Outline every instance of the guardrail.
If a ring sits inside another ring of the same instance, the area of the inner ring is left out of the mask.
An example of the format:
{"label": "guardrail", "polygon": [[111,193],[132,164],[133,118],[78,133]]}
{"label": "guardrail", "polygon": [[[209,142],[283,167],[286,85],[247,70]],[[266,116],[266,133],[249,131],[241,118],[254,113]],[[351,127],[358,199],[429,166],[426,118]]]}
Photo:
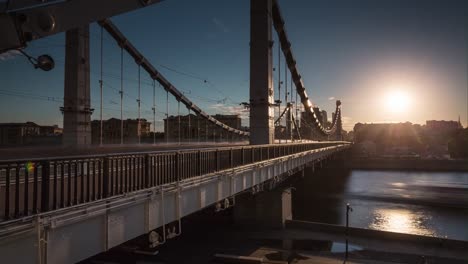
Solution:
{"label": "guardrail", "polygon": [[320,148],[344,144],[345,142],[310,143],[230,147],[207,149],[116,154],[52,158],[25,160],[16,160],[0,161],[0,221],[27,216],[89,202],[109,197],[156,186],[172,183],[191,178],[270,159]]}

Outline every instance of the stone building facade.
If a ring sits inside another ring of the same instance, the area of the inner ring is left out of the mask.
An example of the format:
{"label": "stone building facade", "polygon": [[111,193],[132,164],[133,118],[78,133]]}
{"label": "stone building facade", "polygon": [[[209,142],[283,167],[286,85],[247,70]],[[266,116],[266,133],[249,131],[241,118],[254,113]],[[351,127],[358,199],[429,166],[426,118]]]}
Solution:
{"label": "stone building facade", "polygon": [[[150,135],[150,131],[151,123],[144,119],[140,119],[140,123],[137,119],[128,119],[123,122],[124,144],[138,143],[138,135],[140,134],[142,139]],[[103,120],[103,144],[121,144],[121,120],[116,118],[112,118],[107,120]],[[100,120],[94,120],[91,122],[92,136],[92,144],[100,144]],[[138,124],[140,124],[140,129],[138,125]]]}
{"label": "stone building facade", "polygon": [[[221,128],[215,125],[203,118],[193,114],[188,115],[172,116],[164,120],[164,130],[167,140],[171,142],[179,141],[179,134],[181,141],[221,141],[225,141],[232,138],[230,134],[228,137],[228,133]],[[218,114],[212,116],[212,117],[229,126],[236,129],[242,130],[240,115],[222,115]],[[179,118],[180,120],[180,127],[179,124]]]}

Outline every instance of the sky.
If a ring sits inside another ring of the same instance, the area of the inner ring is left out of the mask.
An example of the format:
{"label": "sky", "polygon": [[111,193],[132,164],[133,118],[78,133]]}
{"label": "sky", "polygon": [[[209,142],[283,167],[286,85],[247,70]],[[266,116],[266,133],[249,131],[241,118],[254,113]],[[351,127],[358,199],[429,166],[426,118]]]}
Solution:
{"label": "sky", "polygon": [[[337,98],[341,100],[344,128],[350,131],[355,123],[404,122],[423,123],[427,120],[457,120],[459,115],[465,127],[467,118],[467,50],[468,0],[378,0],[335,0],[293,1],[279,0],[287,31],[298,66],[311,101],[327,112],[330,119]],[[158,4],[113,17],[112,20],[141,53],[177,88],[208,113],[238,113],[248,119],[248,114],[239,103],[249,101],[249,0],[229,1],[201,0],[197,1],[167,0]],[[0,122],[18,122],[33,121],[39,124],[62,124],[62,115],[59,109],[63,101],[65,35],[59,34],[29,43],[25,51],[34,56],[49,54],[55,59],[56,67],[50,73],[34,69],[21,54],[0,54]],[[103,73],[104,91],[103,118],[120,117],[120,50],[113,39],[104,31]],[[91,52],[91,103],[95,111],[92,118],[99,119],[100,29],[95,23],[90,28]],[[137,118],[137,66],[129,56],[124,56],[124,118]],[[142,117],[152,121],[153,88],[147,73],[142,73]],[[157,130],[162,130],[162,122],[166,109],[166,93],[156,84]],[[278,69],[277,36],[274,32],[274,67]],[[177,102],[169,98],[169,114],[177,115]],[[281,79],[284,80],[284,57],[281,57]],[[276,93],[278,74],[275,70],[274,79]],[[188,109],[181,107],[180,114],[186,114]],[[395,98],[394,94],[404,94]]]}

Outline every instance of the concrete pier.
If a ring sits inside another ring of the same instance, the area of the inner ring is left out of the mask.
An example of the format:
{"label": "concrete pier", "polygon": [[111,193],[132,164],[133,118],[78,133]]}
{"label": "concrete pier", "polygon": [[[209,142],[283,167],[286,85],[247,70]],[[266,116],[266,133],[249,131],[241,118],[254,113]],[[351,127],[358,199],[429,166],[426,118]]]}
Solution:
{"label": "concrete pier", "polygon": [[241,225],[254,225],[263,228],[283,228],[287,220],[292,219],[291,188],[281,189],[263,192],[261,192],[255,195],[241,195],[236,200],[236,204],[233,210],[233,214],[235,223]]}

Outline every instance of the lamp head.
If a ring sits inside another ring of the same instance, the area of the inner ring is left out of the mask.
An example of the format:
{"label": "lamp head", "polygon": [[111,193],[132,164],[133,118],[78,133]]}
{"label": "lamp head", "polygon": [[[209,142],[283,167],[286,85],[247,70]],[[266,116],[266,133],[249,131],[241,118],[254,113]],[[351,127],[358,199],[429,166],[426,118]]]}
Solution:
{"label": "lamp head", "polygon": [[42,55],[37,58],[37,62],[34,66],[37,68],[39,68],[45,71],[49,71],[53,69],[55,65],[55,63],[52,57],[48,55]]}

